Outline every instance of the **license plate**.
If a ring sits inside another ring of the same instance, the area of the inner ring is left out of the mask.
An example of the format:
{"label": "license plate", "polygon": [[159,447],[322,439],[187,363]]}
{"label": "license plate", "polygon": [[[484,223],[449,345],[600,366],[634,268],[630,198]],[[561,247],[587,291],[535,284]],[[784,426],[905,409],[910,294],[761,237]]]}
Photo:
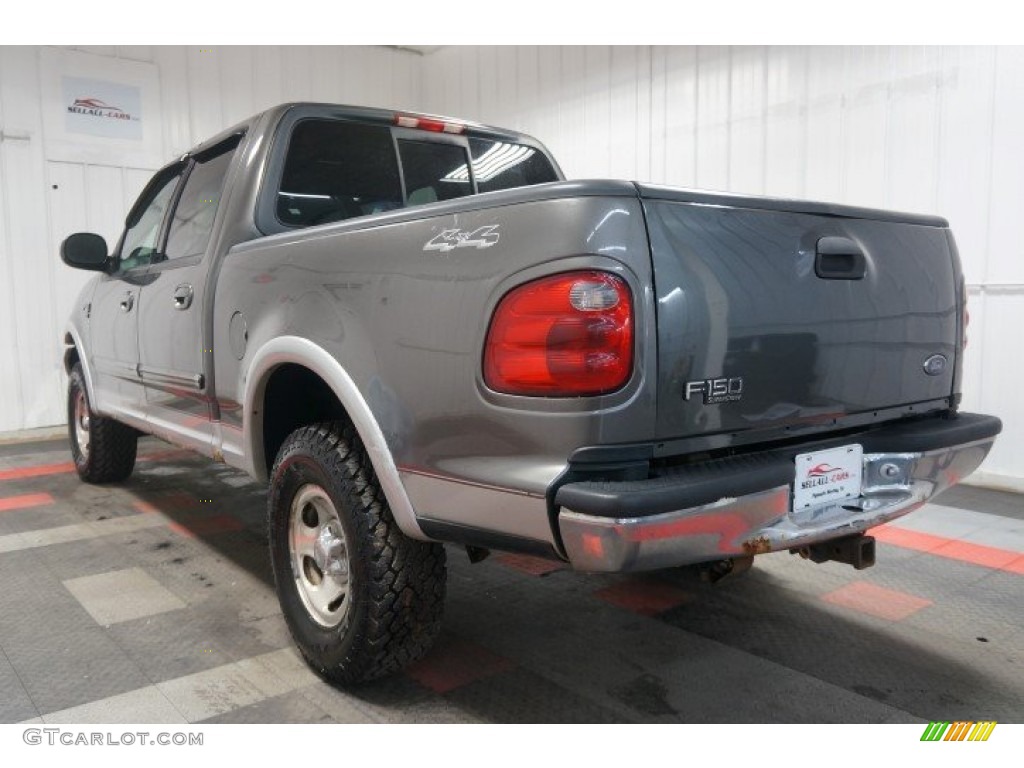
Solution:
{"label": "license plate", "polygon": [[823,504],[859,497],[862,484],[862,463],[863,447],[857,443],[832,449],[797,455],[795,461],[795,475],[793,501],[793,511]]}

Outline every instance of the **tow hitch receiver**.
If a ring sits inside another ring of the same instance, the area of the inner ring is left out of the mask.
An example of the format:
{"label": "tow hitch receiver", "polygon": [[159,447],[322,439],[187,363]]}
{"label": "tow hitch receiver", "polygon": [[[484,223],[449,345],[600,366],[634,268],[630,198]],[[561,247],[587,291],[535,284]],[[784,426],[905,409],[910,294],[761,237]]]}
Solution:
{"label": "tow hitch receiver", "polygon": [[790,550],[791,554],[798,554],[803,558],[818,563],[833,561],[849,564],[859,571],[875,565],[875,538],[858,533],[857,535],[821,542]]}

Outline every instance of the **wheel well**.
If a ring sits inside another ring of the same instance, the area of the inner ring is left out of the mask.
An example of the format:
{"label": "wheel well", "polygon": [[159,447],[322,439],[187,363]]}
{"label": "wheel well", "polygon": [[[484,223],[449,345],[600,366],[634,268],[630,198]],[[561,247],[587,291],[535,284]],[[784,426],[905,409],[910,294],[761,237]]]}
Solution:
{"label": "wheel well", "polygon": [[67,333],[64,338],[64,342],[67,347],[64,354],[64,364],[65,372],[69,374],[76,363],[80,362],[80,356],[71,334]]}
{"label": "wheel well", "polygon": [[324,421],[350,421],[347,413],[331,388],[316,374],[298,364],[284,364],[274,370],[266,385],[263,401],[263,443],[267,474],[270,475],[278,451],[288,435],[300,427]]}

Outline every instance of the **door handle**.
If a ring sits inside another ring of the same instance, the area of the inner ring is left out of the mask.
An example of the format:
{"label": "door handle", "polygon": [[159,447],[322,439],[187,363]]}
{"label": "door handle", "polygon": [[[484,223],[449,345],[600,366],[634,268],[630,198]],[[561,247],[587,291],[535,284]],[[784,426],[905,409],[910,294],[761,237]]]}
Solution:
{"label": "door handle", "polygon": [[175,309],[182,310],[188,309],[191,306],[194,294],[192,286],[187,284],[183,284],[176,287],[172,297],[173,304]]}
{"label": "door handle", "polygon": [[128,291],[120,303],[120,307],[121,311],[127,313],[131,311],[134,305],[134,294]]}

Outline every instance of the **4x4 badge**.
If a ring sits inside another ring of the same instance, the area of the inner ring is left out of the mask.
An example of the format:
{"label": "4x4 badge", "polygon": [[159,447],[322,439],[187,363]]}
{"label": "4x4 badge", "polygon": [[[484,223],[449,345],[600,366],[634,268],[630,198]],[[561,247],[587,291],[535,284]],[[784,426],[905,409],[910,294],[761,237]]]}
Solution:
{"label": "4x4 badge", "polygon": [[500,238],[499,225],[488,225],[472,230],[448,229],[444,230],[425,244],[423,251],[436,250],[446,252],[456,248],[473,247],[478,249],[487,248],[497,244]]}

